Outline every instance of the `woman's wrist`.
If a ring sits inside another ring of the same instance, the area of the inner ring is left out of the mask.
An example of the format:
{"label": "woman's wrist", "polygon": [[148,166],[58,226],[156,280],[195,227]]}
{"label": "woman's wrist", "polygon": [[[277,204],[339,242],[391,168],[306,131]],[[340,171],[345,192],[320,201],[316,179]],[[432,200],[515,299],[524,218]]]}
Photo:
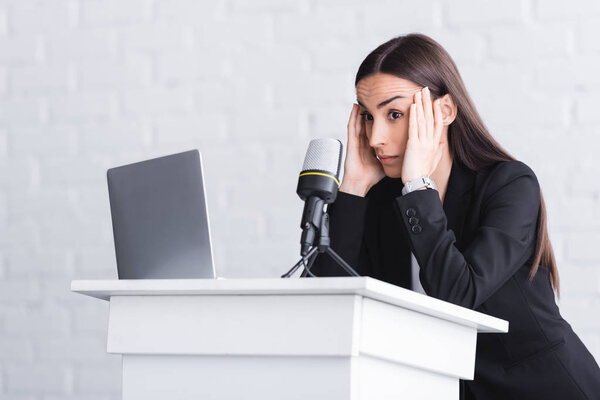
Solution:
{"label": "woman's wrist", "polygon": [[357,196],[364,197],[369,190],[371,186],[362,182],[352,182],[343,180],[339,188],[339,191],[349,194],[355,195]]}

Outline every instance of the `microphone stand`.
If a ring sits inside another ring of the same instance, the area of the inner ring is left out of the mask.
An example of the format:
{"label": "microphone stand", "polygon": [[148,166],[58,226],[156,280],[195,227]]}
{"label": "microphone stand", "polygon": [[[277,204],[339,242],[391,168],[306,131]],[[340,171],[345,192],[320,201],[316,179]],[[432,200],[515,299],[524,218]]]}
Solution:
{"label": "microphone stand", "polygon": [[281,276],[281,278],[289,278],[302,265],[304,265],[304,270],[300,277],[304,277],[308,274],[313,277],[317,277],[310,271],[311,267],[319,253],[326,253],[336,261],[349,275],[356,276],[361,276],[348,264],[330,247],[329,226],[329,218],[328,213],[324,212],[321,220],[319,232],[319,241],[317,246],[312,246],[306,255],[301,258],[289,271]]}

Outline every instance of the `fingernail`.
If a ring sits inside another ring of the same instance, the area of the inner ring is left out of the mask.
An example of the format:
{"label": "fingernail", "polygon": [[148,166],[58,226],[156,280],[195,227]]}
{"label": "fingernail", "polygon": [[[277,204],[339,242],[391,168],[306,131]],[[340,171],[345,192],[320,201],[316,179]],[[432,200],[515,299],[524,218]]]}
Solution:
{"label": "fingernail", "polygon": [[429,93],[429,88],[428,87],[424,87],[423,91],[426,93]]}

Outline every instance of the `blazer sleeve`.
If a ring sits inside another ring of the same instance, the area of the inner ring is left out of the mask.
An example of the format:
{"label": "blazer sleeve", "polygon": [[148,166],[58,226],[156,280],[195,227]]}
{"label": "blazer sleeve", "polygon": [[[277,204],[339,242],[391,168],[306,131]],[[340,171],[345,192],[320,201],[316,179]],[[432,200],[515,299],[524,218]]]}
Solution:
{"label": "blazer sleeve", "polygon": [[[423,287],[428,295],[468,308],[476,309],[499,288],[530,258],[535,247],[537,221],[540,204],[540,189],[536,176],[528,166],[519,161],[502,162],[488,176],[489,183],[482,199],[480,224],[471,243],[461,253],[455,245],[456,239],[453,231],[447,229],[447,219],[440,200],[438,191],[429,189],[415,191],[395,199],[396,209],[409,238],[411,247],[420,266],[420,279]],[[411,221],[411,216],[416,217],[419,222]]]}
{"label": "blazer sleeve", "polygon": [[[367,275],[369,270],[367,252],[363,237],[368,198],[354,195],[343,192],[338,192],[336,201],[328,206],[330,238],[330,247],[361,275]],[[319,253],[310,270],[316,276],[347,276],[350,275],[327,254]]]}

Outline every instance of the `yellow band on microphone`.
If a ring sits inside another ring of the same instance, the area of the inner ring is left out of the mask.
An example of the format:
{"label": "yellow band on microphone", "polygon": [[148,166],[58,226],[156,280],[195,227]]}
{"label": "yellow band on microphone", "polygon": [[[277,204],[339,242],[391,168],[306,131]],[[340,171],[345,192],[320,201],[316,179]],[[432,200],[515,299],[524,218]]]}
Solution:
{"label": "yellow band on microphone", "polygon": [[328,174],[316,172],[306,172],[300,174],[300,177],[306,175],[319,175],[329,177],[333,179],[337,184],[339,187],[340,185],[339,181],[335,178],[335,176]]}

